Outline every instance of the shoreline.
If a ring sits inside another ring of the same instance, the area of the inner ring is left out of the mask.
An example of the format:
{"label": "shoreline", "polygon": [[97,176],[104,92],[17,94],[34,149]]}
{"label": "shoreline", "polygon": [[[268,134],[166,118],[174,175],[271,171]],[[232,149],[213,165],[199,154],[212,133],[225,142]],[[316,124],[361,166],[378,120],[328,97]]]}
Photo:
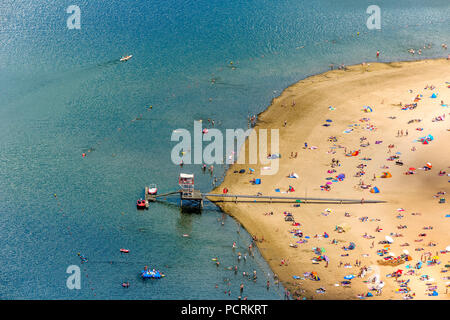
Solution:
{"label": "shoreline", "polygon": [[[354,146],[354,142],[341,135],[342,130],[337,131],[331,130],[335,126],[345,127],[348,123],[358,121],[354,116],[362,117],[375,115],[378,111],[384,109],[397,113],[399,108],[394,106],[394,102],[410,103],[405,92],[405,86],[414,86],[414,96],[427,83],[437,85],[436,81],[450,74],[450,62],[444,58],[382,63],[370,62],[365,65],[359,64],[345,67],[349,70],[333,70],[310,76],[295,83],[284,89],[280,95],[272,100],[268,108],[258,114],[258,120],[254,129],[275,128],[280,129],[280,170],[275,176],[262,176],[263,184],[257,187],[249,185],[248,180],[254,177],[259,178],[260,164],[250,166],[256,169],[256,174],[235,175],[234,171],[249,168],[245,165],[235,164],[228,167],[224,181],[210,193],[220,194],[223,187],[227,187],[230,193],[254,194],[261,191],[264,195],[275,195],[272,188],[279,186],[287,187],[291,182],[285,179],[286,173],[293,171],[302,172],[295,186],[298,191],[288,196],[305,195],[335,197],[336,191],[325,193],[316,187],[323,181],[323,168],[317,168],[324,158],[329,158],[323,153],[330,144],[323,135],[336,135],[348,145]],[[324,206],[315,204],[302,204],[299,209],[287,204],[234,204],[230,202],[215,203],[225,212],[237,219],[242,226],[253,236],[264,237],[264,242],[257,242],[259,250],[273,271],[291,292],[300,292],[295,296],[318,299],[355,299],[357,290],[362,291],[365,286],[357,285],[339,294],[340,287],[332,287],[332,281],[342,271],[333,266],[338,259],[336,254],[331,253],[330,267],[324,270],[322,264],[307,265],[314,255],[311,251],[314,240],[295,249],[289,247],[289,225],[282,219],[284,211],[292,212],[296,219],[301,222],[303,232],[312,235],[313,229],[309,225],[321,226],[331,237],[335,236],[329,226],[340,222],[341,217],[329,225],[318,212],[323,211]],[[317,283],[309,280],[293,280],[293,274],[300,276],[309,270],[319,269],[319,274],[326,271],[326,294],[317,294],[313,291],[324,284],[322,280]],[[368,212],[387,211],[393,206],[400,206],[397,198],[390,196],[386,205],[364,205]],[[356,179],[347,174],[346,182],[346,190],[339,190],[338,195],[352,194],[351,198],[362,195],[359,189],[356,193],[347,181]],[[372,114],[362,113],[360,109],[348,107],[345,105],[361,105],[361,99],[373,106],[376,111]],[[434,78],[421,80],[423,74],[406,76],[405,72],[421,72],[430,69],[440,75]],[[385,292],[379,299],[400,298],[392,293],[394,286],[386,279]],[[346,236],[344,242],[351,239],[358,245],[363,240],[357,239],[359,228],[355,226]],[[305,150],[301,148],[304,141],[314,140],[318,136],[321,140],[313,143],[318,146],[318,150]],[[362,210],[354,205],[325,205],[337,211],[350,210]],[[320,124],[329,117],[334,117],[331,128],[322,129]],[[370,257],[366,264],[376,265],[376,257],[371,251]],[[300,153],[299,159],[288,159],[289,153],[294,151]],[[288,265],[280,266],[280,259],[291,260]],[[397,89],[402,93],[397,97],[389,97]],[[275,213],[268,217],[262,214],[268,210]],[[397,231],[391,222],[388,231]],[[389,129],[382,125],[376,133]],[[327,106],[336,106],[336,111],[330,111]],[[316,213],[316,217],[306,217],[308,213]],[[379,119],[386,118],[382,112],[378,113]],[[321,157],[311,156],[312,153],[320,153]],[[426,298],[426,296],[417,292],[417,297]],[[366,198],[377,199],[369,195],[363,194]],[[243,146],[248,150],[247,138]],[[382,278],[387,268],[382,267]],[[398,87],[394,80],[402,81]],[[379,214],[379,218],[388,218],[383,214]],[[339,252],[340,245],[332,251]],[[284,120],[288,120],[286,127],[283,126]],[[278,117],[282,113],[286,114],[284,118]],[[382,191],[380,200],[386,196]],[[385,140],[383,149],[389,142]],[[291,101],[295,101],[295,105],[291,106]],[[266,181],[273,187],[267,187]],[[401,125],[406,128],[406,122]],[[445,84],[439,83],[440,88]],[[339,119],[335,120],[337,113]]]}

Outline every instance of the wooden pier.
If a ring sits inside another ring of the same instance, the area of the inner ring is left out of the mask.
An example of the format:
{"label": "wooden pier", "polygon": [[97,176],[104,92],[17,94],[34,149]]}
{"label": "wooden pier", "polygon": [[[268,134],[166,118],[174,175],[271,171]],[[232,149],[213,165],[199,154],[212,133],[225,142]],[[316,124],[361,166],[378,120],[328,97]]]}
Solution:
{"label": "wooden pier", "polygon": [[183,201],[193,201],[198,202],[200,208],[203,208],[204,197],[204,193],[203,195],[200,190],[193,190],[192,194],[183,194],[182,190],[174,191],[161,194],[152,195],[148,193],[148,187],[145,187],[145,201],[146,199],[149,203],[151,202],[155,202],[161,199],[166,198],[169,196],[173,196],[179,194],[180,198],[180,205],[183,206]]}
{"label": "wooden pier", "polygon": [[183,202],[188,203],[197,202],[199,209],[203,208],[204,199],[206,198],[214,203],[219,202],[234,202],[237,204],[238,202],[257,203],[296,203],[311,204],[315,203],[330,204],[367,204],[386,203],[386,201],[380,200],[349,199],[339,198],[300,197],[284,196],[250,195],[230,194],[226,193],[222,194],[210,193],[203,193],[199,190],[194,189],[194,175],[181,173],[179,177],[180,190],[159,194],[149,194],[149,187],[145,187],[145,199],[148,203],[157,201],[160,199],[165,199],[170,196],[179,195],[181,208],[183,206]]}
{"label": "wooden pier", "polygon": [[[267,202],[274,203],[325,203],[348,204],[353,204],[376,203],[386,203],[386,201],[380,200],[373,200],[353,199],[331,198],[300,197],[280,196],[247,195],[223,194],[216,194],[206,193],[202,196],[209,198],[213,197],[220,198],[229,198],[236,203],[240,202],[267,203]],[[215,202],[226,202],[223,200],[213,200],[209,199],[210,201]]]}
{"label": "wooden pier", "polygon": [[206,198],[214,203],[219,202],[224,202],[228,201],[237,203],[241,202],[254,203],[295,203],[312,204],[316,203],[339,204],[367,204],[386,203],[386,201],[380,200],[345,199],[341,198],[328,198],[306,197],[274,196],[252,195],[221,194],[203,193],[199,190],[194,190],[184,194],[182,189],[175,191],[154,195],[148,194],[148,187],[145,187],[145,198],[149,203],[159,201],[171,196],[179,195],[181,207],[183,205],[183,201],[193,201],[198,203],[200,208],[203,208],[204,199]]}

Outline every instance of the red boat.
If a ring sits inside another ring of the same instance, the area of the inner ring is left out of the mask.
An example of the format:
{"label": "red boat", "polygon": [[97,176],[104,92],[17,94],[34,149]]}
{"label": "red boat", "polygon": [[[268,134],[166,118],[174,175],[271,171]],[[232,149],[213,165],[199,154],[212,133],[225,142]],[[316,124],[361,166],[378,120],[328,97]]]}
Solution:
{"label": "red boat", "polygon": [[120,252],[125,253],[129,253],[129,250],[127,249],[120,249]]}
{"label": "red boat", "polygon": [[147,200],[146,200],[141,199],[137,200],[137,209],[148,209],[149,205]]}

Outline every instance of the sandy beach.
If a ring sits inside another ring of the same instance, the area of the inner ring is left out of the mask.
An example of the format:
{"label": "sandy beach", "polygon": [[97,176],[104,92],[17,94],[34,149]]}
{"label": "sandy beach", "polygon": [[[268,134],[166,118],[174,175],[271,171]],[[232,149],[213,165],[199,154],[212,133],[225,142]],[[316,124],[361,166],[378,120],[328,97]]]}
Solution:
{"label": "sandy beach", "polygon": [[[234,217],[255,237],[258,248],[282,283],[289,289],[291,299],[449,299],[450,267],[450,252],[446,250],[450,244],[449,176],[450,170],[450,61],[442,59],[411,62],[373,63],[350,66],[345,70],[334,70],[307,78],[285,89],[259,117],[254,130],[279,128],[280,154],[278,174],[260,176],[261,163],[253,165],[235,164],[231,166],[222,184],[213,191],[220,194],[226,187],[229,194],[255,194],[297,197],[315,197],[378,200],[387,201],[378,204],[253,203],[217,202],[222,210]],[[255,185],[249,181],[259,177],[263,183]],[[294,172],[299,178],[287,178]],[[247,170],[242,175],[236,172],[242,169]],[[252,175],[249,171],[250,167],[256,170]]]}

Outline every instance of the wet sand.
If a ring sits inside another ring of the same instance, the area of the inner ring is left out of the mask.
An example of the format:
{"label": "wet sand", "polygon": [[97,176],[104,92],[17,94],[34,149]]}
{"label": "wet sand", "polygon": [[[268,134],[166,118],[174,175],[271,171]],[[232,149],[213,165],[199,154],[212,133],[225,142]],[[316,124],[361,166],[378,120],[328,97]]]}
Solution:
{"label": "wet sand", "polygon": [[[313,197],[385,200],[383,204],[326,204],[302,203],[297,208],[293,204],[217,202],[223,210],[237,219],[257,240],[258,248],[273,270],[296,299],[358,299],[358,295],[370,292],[375,296],[366,299],[403,299],[410,295],[415,299],[449,299],[446,286],[450,283],[449,267],[450,253],[444,249],[450,245],[450,210],[448,202],[450,163],[450,107],[441,106],[441,101],[450,106],[450,61],[442,59],[411,62],[377,63],[351,66],[346,70],[334,70],[307,78],[285,89],[281,95],[273,100],[271,106],[259,116],[255,130],[279,128],[280,138],[280,154],[278,174],[261,176],[260,169],[267,164],[232,165],[228,171],[223,183],[212,192],[220,194],[225,186],[230,194],[256,194],[298,197]],[[396,266],[379,264],[388,255],[400,256],[406,248],[412,260]],[[380,296],[370,289],[374,284],[365,282],[376,274],[385,284]],[[312,251],[316,246],[329,258],[328,268],[324,261],[313,263],[312,258],[320,256]],[[304,273],[316,271],[321,281],[314,281],[304,277]],[[285,221],[284,211],[291,213],[300,226]],[[435,139],[426,144],[414,140],[430,134]],[[398,292],[402,280],[408,281],[408,293]],[[344,276],[355,275],[350,286],[343,286]],[[388,276],[399,269],[403,270],[403,275],[396,280]],[[380,241],[385,241],[385,236],[389,236],[395,241],[388,247]],[[331,179],[340,174],[345,174],[345,180],[335,182]],[[418,103],[414,109],[402,110],[403,105]],[[250,184],[252,178],[262,178],[261,185]],[[355,250],[343,250],[351,241],[356,245]],[[358,277],[363,266],[368,268],[365,277]],[[293,230],[303,231],[303,237],[294,237]],[[425,261],[421,269],[414,268],[421,258]],[[391,172],[392,178],[381,178],[382,172]],[[429,296],[432,286],[436,286],[437,296]],[[299,175],[298,179],[286,178],[293,171]],[[387,249],[385,256],[377,256],[377,250]],[[331,182],[329,191],[320,190],[327,182]],[[339,166],[331,167],[332,158],[339,160]],[[432,170],[421,170],[428,162],[432,164]],[[370,193],[370,188],[379,187],[380,193]],[[363,106],[370,106],[374,112],[364,112]],[[360,177],[354,176],[361,168],[365,173]],[[356,150],[360,152],[357,156],[345,156]],[[444,116],[443,121],[433,121],[434,117]],[[346,232],[334,231],[339,224]],[[423,254],[429,252],[432,258],[425,260]],[[417,168],[409,175],[404,174],[412,167]],[[234,172],[241,169],[247,170],[243,175]],[[284,193],[290,185],[295,192]],[[372,187],[361,189],[360,182]],[[249,174],[249,167],[255,169],[255,174]],[[445,198],[447,203],[439,203],[439,198]],[[324,293],[315,292],[320,288],[326,289]],[[427,85],[434,85],[434,89],[425,89]],[[361,261],[360,266],[355,266],[356,259]],[[398,156],[392,161],[386,160],[392,156]],[[297,158],[292,158],[291,153],[297,153]],[[435,92],[438,98],[429,98]],[[404,165],[395,164],[399,159]],[[307,243],[300,243],[307,236]],[[439,170],[447,172],[439,176]],[[435,197],[438,192],[447,193]],[[417,95],[423,96],[414,102]],[[303,148],[306,141],[309,148]],[[325,231],[330,237],[324,238]],[[343,131],[352,129],[348,134]]]}

